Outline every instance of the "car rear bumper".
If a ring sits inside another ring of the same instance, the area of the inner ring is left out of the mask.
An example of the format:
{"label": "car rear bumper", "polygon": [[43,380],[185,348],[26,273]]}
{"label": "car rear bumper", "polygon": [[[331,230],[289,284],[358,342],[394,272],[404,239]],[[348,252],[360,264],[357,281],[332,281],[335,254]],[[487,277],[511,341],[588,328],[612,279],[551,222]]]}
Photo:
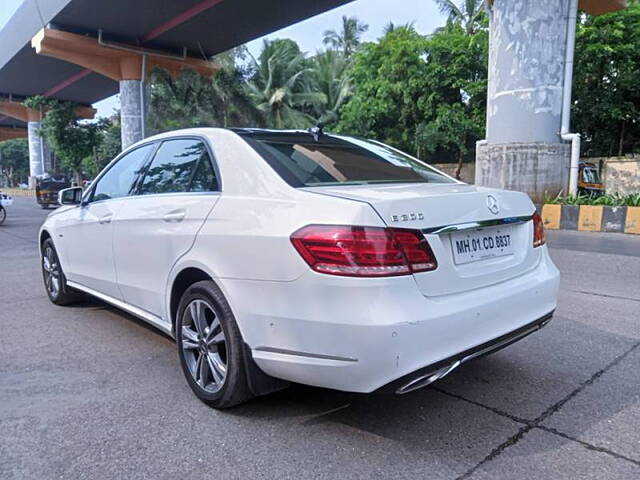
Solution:
{"label": "car rear bumper", "polygon": [[446,376],[459,366],[471,360],[485,356],[507,347],[546,326],[551,320],[554,312],[550,313],[524,326],[490,341],[454,355],[404,376],[378,389],[379,393],[391,393],[404,394],[426,386]]}
{"label": "car rear bumper", "polygon": [[513,333],[512,341],[521,339],[515,334],[546,321],[555,308],[559,284],[559,272],[551,261],[545,248],[538,265],[528,273],[504,282],[458,294],[434,297],[426,297],[420,293],[412,277],[361,280],[342,277],[332,277],[310,272],[294,282],[255,282],[236,280],[223,282],[223,288],[230,301],[245,340],[250,347],[256,363],[266,374],[289,381],[346,391],[368,393],[390,384],[391,389],[415,374],[423,374],[451,360],[456,361],[492,345],[496,345]]}

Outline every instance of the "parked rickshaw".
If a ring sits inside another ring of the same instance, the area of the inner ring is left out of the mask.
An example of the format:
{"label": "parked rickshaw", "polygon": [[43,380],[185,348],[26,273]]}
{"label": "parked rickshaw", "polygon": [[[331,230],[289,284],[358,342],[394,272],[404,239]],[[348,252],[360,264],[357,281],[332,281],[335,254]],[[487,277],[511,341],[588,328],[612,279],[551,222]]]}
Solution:
{"label": "parked rickshaw", "polygon": [[58,205],[58,192],[63,189],[71,187],[71,183],[67,177],[63,175],[51,176],[47,175],[38,177],[36,178],[36,201],[43,209],[47,209],[51,205]]}
{"label": "parked rickshaw", "polygon": [[595,197],[599,197],[605,193],[605,187],[601,180],[598,168],[595,164],[581,161],[579,165],[579,170],[578,193]]}

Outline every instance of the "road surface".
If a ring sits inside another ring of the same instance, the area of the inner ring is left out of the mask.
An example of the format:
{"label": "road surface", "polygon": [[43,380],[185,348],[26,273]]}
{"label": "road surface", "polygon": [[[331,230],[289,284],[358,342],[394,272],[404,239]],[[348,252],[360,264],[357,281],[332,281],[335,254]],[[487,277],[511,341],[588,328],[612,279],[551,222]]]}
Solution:
{"label": "road surface", "polygon": [[357,395],[297,386],[225,412],[215,411],[200,403],[185,384],[173,341],[143,323],[98,301],[65,308],[52,305],[45,295],[40,276],[36,237],[45,214],[32,199],[17,198],[0,235],[0,479],[124,479],[146,478],[303,479],[462,479],[526,478],[531,479],[640,479],[640,236],[549,231],[550,252],[563,274],[559,306],[553,321],[540,332],[492,356],[468,363],[436,385],[401,397]]}

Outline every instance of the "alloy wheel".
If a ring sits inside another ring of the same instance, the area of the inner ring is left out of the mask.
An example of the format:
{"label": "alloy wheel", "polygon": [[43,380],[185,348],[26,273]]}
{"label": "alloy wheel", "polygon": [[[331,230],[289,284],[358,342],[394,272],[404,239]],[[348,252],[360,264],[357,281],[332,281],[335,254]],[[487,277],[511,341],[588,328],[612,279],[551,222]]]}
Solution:
{"label": "alloy wheel", "polygon": [[183,314],[181,334],[182,353],[192,377],[199,387],[210,393],[214,393],[221,389],[224,384],[227,373],[227,351],[226,338],[220,321],[220,317],[214,308],[207,301],[200,299],[195,299],[188,304]]}
{"label": "alloy wheel", "polygon": [[45,281],[45,285],[52,298],[56,298],[60,290],[60,270],[56,255],[51,246],[46,246],[43,257],[43,266]]}

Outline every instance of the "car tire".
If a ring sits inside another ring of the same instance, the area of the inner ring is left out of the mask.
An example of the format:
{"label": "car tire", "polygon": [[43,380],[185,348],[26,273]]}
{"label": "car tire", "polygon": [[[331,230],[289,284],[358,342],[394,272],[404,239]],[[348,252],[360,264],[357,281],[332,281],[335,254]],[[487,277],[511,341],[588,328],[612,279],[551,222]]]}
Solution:
{"label": "car tire", "polygon": [[182,296],[178,308],[176,322],[176,338],[181,366],[186,379],[190,387],[199,399],[208,405],[218,409],[224,409],[238,405],[253,397],[248,385],[244,356],[244,342],[230,307],[222,293],[213,281],[200,281],[190,286]]}
{"label": "car tire", "polygon": [[70,304],[79,300],[80,296],[80,292],[71,288],[67,285],[66,278],[59,261],[58,255],[52,240],[49,238],[42,243],[41,254],[41,265],[43,278],[45,289],[49,298],[54,304],[62,306]]}
{"label": "car tire", "polygon": [[42,209],[48,209],[49,207],[49,205],[48,204],[44,204],[44,203],[40,205]]}

